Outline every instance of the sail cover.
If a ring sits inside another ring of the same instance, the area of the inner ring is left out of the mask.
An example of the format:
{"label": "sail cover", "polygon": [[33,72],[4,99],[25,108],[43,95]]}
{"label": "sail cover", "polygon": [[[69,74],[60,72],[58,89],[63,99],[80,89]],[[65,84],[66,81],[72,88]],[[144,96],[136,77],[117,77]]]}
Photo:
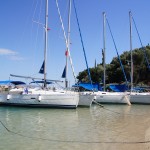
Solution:
{"label": "sail cover", "polygon": [[14,81],[10,80],[6,80],[4,81],[0,81],[0,85],[6,85],[10,84],[19,85],[26,84],[24,82],[20,81]]}
{"label": "sail cover", "polygon": [[73,86],[73,87],[77,87],[82,88],[89,91],[94,91],[92,90],[97,91],[102,91],[102,89],[101,85],[97,84],[99,83],[93,83],[91,86],[91,83],[78,83],[74,85]]}
{"label": "sail cover", "polygon": [[128,90],[128,88],[126,84],[120,84],[122,85],[116,84],[110,84],[109,87],[112,91],[117,92],[126,92],[124,91]]}

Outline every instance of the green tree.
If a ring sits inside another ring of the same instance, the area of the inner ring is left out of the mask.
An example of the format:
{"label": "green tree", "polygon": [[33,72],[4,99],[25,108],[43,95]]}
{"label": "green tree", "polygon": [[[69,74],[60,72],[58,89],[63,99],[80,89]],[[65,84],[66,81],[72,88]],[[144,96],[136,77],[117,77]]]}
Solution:
{"label": "green tree", "polygon": [[[134,71],[133,81],[136,85],[137,84],[141,83],[146,84],[150,83],[150,70],[146,61],[143,48],[137,48],[132,51],[133,57],[133,73]],[[121,68],[120,61],[119,63],[118,57],[114,57],[110,63],[106,65],[106,83],[120,83],[125,82],[125,80],[123,72]],[[131,55],[130,51],[125,51],[124,53],[120,55],[121,61],[125,71],[127,79],[130,83],[131,67]],[[90,69],[92,81],[95,83],[99,82],[97,83],[103,82],[103,68],[102,64],[98,64],[97,67],[91,68]],[[87,74],[87,70],[83,70],[85,71],[80,72],[77,78],[78,78],[79,82],[89,82],[88,76]],[[149,62],[150,62],[150,47],[148,44],[145,48],[145,53]]]}

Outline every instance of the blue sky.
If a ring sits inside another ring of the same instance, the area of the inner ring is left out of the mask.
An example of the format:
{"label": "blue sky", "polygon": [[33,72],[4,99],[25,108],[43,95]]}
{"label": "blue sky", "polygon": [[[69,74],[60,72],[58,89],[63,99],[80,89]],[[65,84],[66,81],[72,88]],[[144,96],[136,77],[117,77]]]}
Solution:
{"label": "blue sky", "polygon": [[[38,72],[42,64],[44,55],[43,52],[44,47],[43,43],[44,37],[44,31],[42,26],[35,23],[31,20],[39,21],[44,24],[44,0],[0,0],[0,65],[1,69],[0,80],[5,80],[9,79],[9,74],[25,75],[28,76],[43,77]],[[105,12],[113,33],[119,54],[121,54],[125,51],[130,49],[129,36],[129,11],[131,10],[140,34],[144,46],[150,43],[150,20],[149,22],[150,15],[149,11],[150,1],[148,0],[98,0],[75,0],[79,20],[89,67],[93,67],[96,59],[97,63],[101,63],[102,58],[101,54],[101,50],[103,47],[103,18],[102,13]],[[65,51],[66,47],[56,6],[55,0],[49,0],[49,28],[51,29],[48,34],[48,48],[47,77],[50,79],[60,79],[65,65]],[[81,71],[87,68],[86,67],[76,20],[73,7],[72,6],[71,29],[71,54],[76,75]],[[107,26],[106,27],[106,62],[108,63],[116,56],[116,52]],[[68,0],[58,0],[66,31],[67,31],[67,6]],[[141,46],[136,32],[133,25],[133,48],[138,48]],[[71,68],[69,65],[69,73],[68,78],[72,85],[74,81],[72,74]]]}

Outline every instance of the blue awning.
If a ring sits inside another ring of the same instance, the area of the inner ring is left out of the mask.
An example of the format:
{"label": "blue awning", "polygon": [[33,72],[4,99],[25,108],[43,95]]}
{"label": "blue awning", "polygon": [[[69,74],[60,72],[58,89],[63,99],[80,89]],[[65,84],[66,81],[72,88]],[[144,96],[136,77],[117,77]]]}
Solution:
{"label": "blue awning", "polygon": [[19,85],[26,84],[24,82],[20,81],[14,81],[10,80],[6,80],[4,81],[0,81],[0,85],[9,85],[10,84]]}
{"label": "blue awning", "polygon": [[102,88],[99,84],[93,83],[95,84],[85,83],[79,83],[72,86],[75,87],[81,87],[87,90],[92,91],[92,90],[97,91],[101,91],[102,89]]}
{"label": "blue awning", "polygon": [[116,84],[110,84],[109,87],[112,91],[117,92],[126,92],[124,91],[128,90],[128,88],[126,84],[120,84],[122,85]]}

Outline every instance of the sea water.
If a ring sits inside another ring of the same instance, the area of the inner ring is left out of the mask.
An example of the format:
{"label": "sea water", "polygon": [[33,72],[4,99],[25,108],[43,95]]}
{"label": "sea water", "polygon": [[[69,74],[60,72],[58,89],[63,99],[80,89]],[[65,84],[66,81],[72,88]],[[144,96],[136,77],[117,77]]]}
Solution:
{"label": "sea water", "polygon": [[105,105],[102,107],[92,104],[91,108],[64,109],[54,109],[14,107],[6,107],[0,106],[0,150],[143,150],[150,149],[150,105]]}

